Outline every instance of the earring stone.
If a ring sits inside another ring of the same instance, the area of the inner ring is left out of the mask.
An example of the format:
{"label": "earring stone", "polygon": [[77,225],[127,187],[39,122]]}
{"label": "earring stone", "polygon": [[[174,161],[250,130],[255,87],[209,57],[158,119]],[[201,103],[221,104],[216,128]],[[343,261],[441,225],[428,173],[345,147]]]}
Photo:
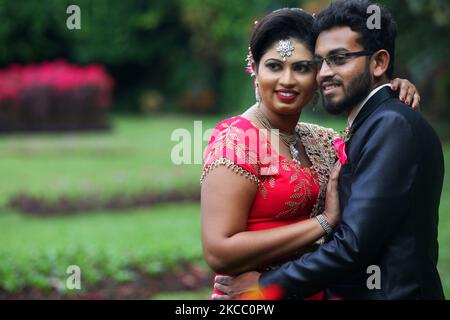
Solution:
{"label": "earring stone", "polygon": [[291,40],[287,39],[289,40],[280,40],[277,47],[276,46],[276,50],[280,55],[283,59],[283,61],[286,61],[286,57],[290,57],[295,49],[293,44]]}

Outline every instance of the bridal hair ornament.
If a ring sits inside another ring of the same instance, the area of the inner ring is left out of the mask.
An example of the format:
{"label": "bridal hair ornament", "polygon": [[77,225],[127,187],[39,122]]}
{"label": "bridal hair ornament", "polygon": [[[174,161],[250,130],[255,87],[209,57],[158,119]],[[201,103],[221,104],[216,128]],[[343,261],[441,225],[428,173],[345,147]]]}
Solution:
{"label": "bridal hair ornament", "polygon": [[[248,48],[248,52],[247,56],[245,60],[247,61],[246,72],[246,73],[250,75],[251,77],[256,77],[256,75],[253,68],[254,62],[254,60],[251,52],[251,48],[249,46]],[[257,81],[256,78],[254,80],[254,84],[255,98],[257,103],[260,103],[261,99],[261,97],[259,93],[259,86]]]}
{"label": "bridal hair ornament", "polygon": [[289,40],[280,40],[276,49],[276,50],[280,55],[283,59],[283,61],[286,61],[286,57],[290,57],[295,49],[293,43],[292,45],[292,41],[288,39]]}
{"label": "bridal hair ornament", "polygon": [[[249,45],[247,56],[245,60],[247,62],[246,71],[247,74],[250,74],[251,77],[254,77],[255,75],[254,70],[253,72],[253,68],[254,60],[251,52],[251,48]],[[256,19],[254,22],[255,27],[258,23],[258,22]]]}
{"label": "bridal hair ornament", "polygon": [[250,75],[252,77],[256,76],[255,75],[253,68],[254,60],[251,52],[251,48],[249,47],[248,46],[248,51],[247,56],[245,60],[247,63],[246,69],[246,73]]}

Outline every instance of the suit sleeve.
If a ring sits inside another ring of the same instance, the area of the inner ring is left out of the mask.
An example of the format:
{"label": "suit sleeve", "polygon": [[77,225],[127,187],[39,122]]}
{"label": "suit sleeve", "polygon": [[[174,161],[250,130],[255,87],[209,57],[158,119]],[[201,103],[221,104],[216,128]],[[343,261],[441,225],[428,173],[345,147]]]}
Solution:
{"label": "suit sleeve", "polygon": [[370,259],[377,255],[391,234],[406,216],[410,204],[411,190],[417,173],[420,154],[410,123],[398,113],[390,112],[376,121],[367,132],[366,143],[361,150],[359,160],[354,165],[351,188],[351,194],[347,204],[342,213],[342,223],[336,228],[333,238],[314,252],[304,255],[296,260],[283,264],[280,268],[263,274],[260,279],[260,285],[264,287],[272,284],[276,284],[282,287],[287,298],[305,298],[348,276],[364,267]]}

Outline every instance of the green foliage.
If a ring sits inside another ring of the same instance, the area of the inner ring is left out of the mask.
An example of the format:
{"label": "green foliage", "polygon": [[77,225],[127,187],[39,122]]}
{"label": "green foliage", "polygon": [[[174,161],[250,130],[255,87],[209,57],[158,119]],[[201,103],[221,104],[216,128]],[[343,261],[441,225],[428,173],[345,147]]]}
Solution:
{"label": "green foliage", "polygon": [[432,17],[433,21],[435,22],[437,26],[450,26],[450,3],[445,0],[430,0],[426,1],[420,0],[408,0],[407,2],[409,7],[413,13],[418,14],[426,14]]}
{"label": "green foliage", "polygon": [[[0,8],[0,17],[4,22],[0,27],[0,37],[10,40],[10,44],[6,48],[6,53],[2,58],[1,62],[39,60],[57,56],[61,54],[66,55],[75,61],[83,63],[97,61],[107,64],[118,64],[130,62],[141,62],[156,58],[161,55],[160,48],[168,47],[173,41],[171,29],[177,16],[171,16],[171,12],[176,11],[176,1],[170,1],[113,1],[99,0],[95,1],[85,0],[70,1],[66,0],[56,0],[19,2],[3,0]],[[66,19],[70,16],[66,12],[66,8],[72,4],[77,4],[81,9],[81,30],[74,31],[66,28]],[[161,32],[168,32],[166,37],[156,36]],[[61,44],[65,44],[65,48],[60,48]]]}
{"label": "green foliage", "polygon": [[[308,10],[317,11],[327,4],[327,0],[287,0],[281,1],[257,0],[244,2],[236,0],[223,1],[217,0],[112,1],[102,0],[46,0],[16,1],[0,0],[0,40],[3,45],[0,51],[0,67],[15,62],[27,63],[64,57],[75,63],[101,63],[107,65],[117,81],[118,101],[115,107],[135,109],[143,93],[157,90],[163,97],[157,108],[207,112],[236,110],[252,101],[252,84],[244,72],[246,53],[253,22],[272,10],[284,7],[303,7]],[[447,0],[405,0],[393,1],[381,0],[392,12],[398,23],[399,31],[397,46],[396,68],[398,75],[412,79],[422,91],[423,103],[430,107],[424,109],[436,116],[450,116],[444,109],[450,98],[440,87],[448,88],[448,57],[450,53],[448,42],[450,6]],[[81,9],[81,30],[67,30],[66,25],[68,4],[77,4]],[[436,68],[444,75],[435,78]],[[435,89],[425,84],[438,82]]]}
{"label": "green foliage", "polygon": [[416,0],[407,0],[393,1],[381,0],[392,13],[398,25],[398,32],[396,46],[395,75],[410,79],[419,89],[421,96],[422,111],[437,120],[449,119],[450,115],[447,106],[450,100],[449,86],[450,72],[450,48],[448,38],[450,31],[450,3],[446,0],[434,0],[430,1]]}
{"label": "green foliage", "polygon": [[[149,89],[161,91],[166,98],[164,105],[183,104],[180,108],[189,110],[210,111],[218,105],[224,110],[230,108],[237,109],[251,92],[251,84],[248,80],[248,90],[241,85],[245,80],[244,68],[248,39],[254,20],[267,11],[284,6],[299,6],[299,1],[275,1],[262,0],[245,3],[236,0],[228,1],[197,1],[175,0],[156,1],[56,0],[22,2],[2,0],[0,6],[0,18],[3,22],[0,27],[0,40],[5,44],[0,55],[0,66],[15,62],[27,63],[64,57],[75,63],[85,64],[95,62],[107,65],[118,81],[118,91],[135,102],[141,92]],[[66,25],[66,9],[69,4],[77,4],[81,9],[81,30],[67,30]],[[193,103],[186,100],[186,94],[192,95]]]}

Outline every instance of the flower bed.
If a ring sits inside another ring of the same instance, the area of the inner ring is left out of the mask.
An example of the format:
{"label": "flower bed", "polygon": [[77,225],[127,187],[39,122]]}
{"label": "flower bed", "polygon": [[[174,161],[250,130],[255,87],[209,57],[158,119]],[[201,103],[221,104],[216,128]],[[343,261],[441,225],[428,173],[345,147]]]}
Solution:
{"label": "flower bed", "polygon": [[145,191],[127,196],[120,194],[114,194],[104,200],[100,195],[80,196],[76,197],[64,196],[51,200],[23,193],[15,195],[9,200],[8,206],[22,213],[37,216],[50,216],[74,214],[90,212],[100,210],[106,210],[120,212],[127,209],[145,208],[164,203],[198,202],[200,199],[200,190],[195,187],[190,187],[184,191],[176,190],[164,192],[157,192]]}
{"label": "flower bed", "polygon": [[56,61],[33,65],[12,65],[6,69],[0,71],[0,132],[23,131],[59,131],[108,128],[107,112],[110,105],[113,86],[113,81],[102,66],[96,65],[90,65],[83,67],[70,64],[64,61]]}

